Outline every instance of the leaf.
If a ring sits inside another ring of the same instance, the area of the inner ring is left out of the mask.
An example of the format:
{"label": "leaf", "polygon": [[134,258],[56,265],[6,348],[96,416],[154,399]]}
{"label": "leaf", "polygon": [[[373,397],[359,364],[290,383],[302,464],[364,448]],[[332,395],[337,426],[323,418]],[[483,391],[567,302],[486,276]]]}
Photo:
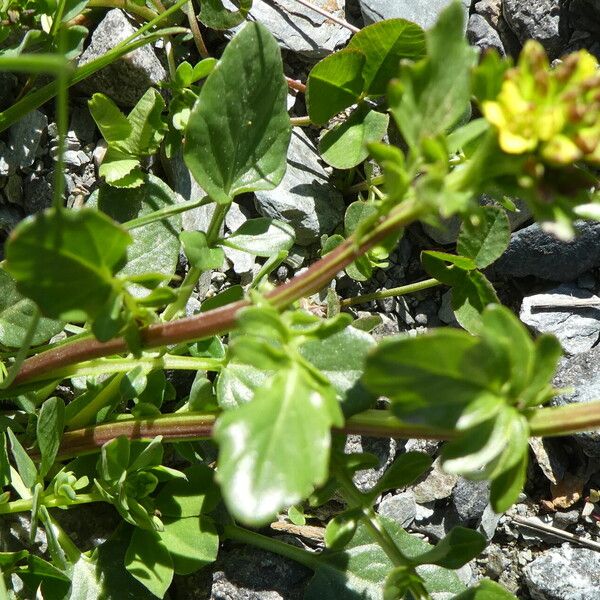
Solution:
{"label": "leaf", "polygon": [[358,101],[363,90],[364,82],[362,73],[365,63],[365,55],[361,52],[354,50],[344,49],[328,56],[316,64],[310,72],[307,81],[306,98],[308,114],[313,123],[319,125],[325,124],[329,119]]}
{"label": "leaf", "polygon": [[202,516],[170,519],[163,519],[164,527],[163,531],[157,532],[157,535],[167,549],[171,557],[175,573],[182,575],[188,575],[215,561],[219,545],[219,539],[215,525],[210,517]]}
{"label": "leaf", "polygon": [[225,8],[222,0],[204,0],[201,4],[201,11],[198,18],[207,28],[218,30],[224,30],[233,28],[244,22],[252,6],[252,0],[230,0],[240,8],[236,11],[230,11]]}
{"label": "leaf", "polygon": [[184,151],[185,162],[196,180],[209,196],[219,203],[225,204],[241,193],[275,188],[280,183],[286,168],[286,156],[291,134],[291,127],[287,111],[287,85],[284,78],[280,51],[276,41],[263,25],[249,22],[228,44],[219,63],[206,80],[188,121]]}
{"label": "leaf", "polygon": [[88,103],[88,107],[92,116],[102,135],[108,144],[125,139],[131,134],[132,128],[131,124],[112,99],[101,93],[94,93]]}
{"label": "leaf", "polygon": [[358,165],[366,159],[368,155],[367,143],[380,141],[386,134],[389,122],[389,115],[369,109],[366,105],[362,104],[354,111],[350,117],[325,134],[319,142],[319,150],[323,159],[330,165],[338,169],[349,169]]}
{"label": "leaf", "polygon": [[64,402],[61,398],[55,397],[51,397],[42,404],[36,426],[36,436],[41,456],[41,461],[39,469],[42,477],[46,475],[53,464],[59,449],[61,439],[64,427],[65,415],[65,407]]}
{"label": "leaf", "polygon": [[445,132],[460,119],[469,106],[470,94],[470,68],[474,65],[476,54],[474,49],[469,46],[465,38],[463,24],[464,20],[463,7],[457,2],[453,2],[441,12],[435,26],[426,32],[427,57],[416,63],[403,65],[400,71],[399,82],[391,84],[388,95],[390,109],[403,136],[411,148],[416,148],[424,138],[434,137]]}
{"label": "leaf", "polygon": [[271,218],[257,218],[247,220],[234,232],[219,242],[223,245],[243,251],[260,257],[269,257],[278,253],[283,250],[290,250],[295,240],[294,229],[286,223]]}
{"label": "leaf", "polygon": [[366,58],[362,74],[364,81],[364,91],[369,94],[380,95],[385,93],[390,80],[397,77],[401,59],[419,60],[425,53],[425,34],[421,27],[414,23],[401,19],[386,19],[363,28],[353,36],[347,46],[348,49],[361,51]]}
{"label": "leaf", "polygon": [[452,427],[465,406],[477,399],[492,393],[488,390],[488,375],[475,358],[482,352],[478,340],[465,332],[449,329],[439,329],[416,338],[400,337],[383,341],[367,359],[365,373],[362,380],[366,387],[375,393],[390,398],[393,412],[403,419],[443,427]]}
{"label": "leaf", "polygon": [[135,528],[125,555],[124,564],[129,573],[134,577],[157,597],[163,598],[171,583],[174,571],[171,557],[165,545],[154,532],[138,528]]}
{"label": "leaf", "polygon": [[13,231],[6,247],[6,269],[16,280],[19,291],[36,302],[44,315],[65,320],[82,319],[82,313],[92,317],[100,311],[113,290],[112,276],[125,262],[127,246],[132,242],[129,234],[110,219],[94,210],[84,209],[73,211],[49,209],[23,221]]}
{"label": "leaf", "polygon": [[226,412],[218,419],[214,435],[220,448],[217,475],[226,505],[234,517],[247,524],[258,525],[264,524],[281,510],[304,499],[318,486],[327,480],[332,425],[341,425],[342,419],[338,403],[328,389],[316,386],[311,377],[295,363],[289,369],[279,371],[252,401],[237,409]]}
{"label": "leaf", "polygon": [[451,304],[457,320],[466,330],[473,334],[479,334],[483,328],[482,314],[485,308],[491,304],[500,303],[492,284],[481,272],[475,270],[464,273],[461,281],[455,283],[452,289],[452,293]]}
{"label": "leaf", "polygon": [[492,206],[484,206],[463,223],[457,239],[457,252],[474,260],[478,268],[486,268],[501,256],[508,246],[510,239],[510,224],[504,208]]}
{"label": "leaf", "polygon": [[182,231],[179,237],[187,258],[191,266],[202,271],[208,271],[220,268],[223,264],[225,256],[222,248],[210,248],[205,233],[200,231]]}
{"label": "leaf", "polygon": [[270,374],[251,365],[239,364],[234,362],[228,364],[226,369],[222,370],[217,381],[217,395],[219,406],[224,409],[234,408],[250,402],[253,398],[256,390],[263,386]]}
{"label": "leaf", "polygon": [[490,580],[485,579],[478,582],[476,586],[467,590],[453,598],[453,600],[517,600],[516,596],[513,595],[507,590],[499,584]]}
{"label": "leaf", "polygon": [[325,530],[324,539],[326,547],[331,550],[339,550],[348,544],[354,535],[362,513],[362,509],[353,509],[340,514],[331,519],[327,525]]}
{"label": "leaf", "polygon": [[[2,292],[0,296],[0,345],[11,348],[17,348],[22,345],[35,313],[36,305],[30,300],[24,297],[18,292],[15,280],[4,270],[0,268],[0,288]],[[47,341],[62,330],[63,326],[61,322],[42,317],[39,321],[32,339],[32,345],[38,345]]]}
{"label": "leaf", "polygon": [[[120,277],[131,277],[140,276],[150,272],[157,273],[170,277],[175,273],[179,255],[181,223],[181,215],[174,215],[166,219],[162,219],[134,229],[130,232],[134,242],[127,249],[127,263],[119,273]],[[116,189],[107,185],[102,186],[89,197],[87,206],[96,207],[119,223],[125,223],[133,219],[147,215],[161,209],[173,206],[183,200],[169,186],[156,176],[149,174],[144,176],[144,185],[138,189]],[[148,294],[141,286],[134,286],[132,291],[138,298]]]}
{"label": "leaf", "polygon": [[[352,600],[358,598],[369,600],[380,600],[383,596],[384,582],[389,572],[393,569],[394,565],[378,544],[373,540],[364,524],[360,523],[349,545],[342,551],[324,551],[319,558],[320,565],[306,588],[305,597],[323,600]],[[440,592],[457,594],[466,589],[454,572],[437,566],[421,566],[416,568],[424,580],[426,588],[431,595]],[[387,519],[380,517],[387,531],[404,554],[410,557],[419,555],[431,548],[430,545],[404,531],[395,523]]]}
{"label": "leaf", "polygon": [[373,496],[378,495],[390,489],[401,489],[406,487],[412,483],[428,469],[431,467],[433,460],[430,456],[421,452],[411,451],[400,455],[384,473],[372,490]]}
{"label": "leaf", "polygon": [[11,452],[16,464],[18,473],[26,487],[30,489],[34,486],[38,478],[37,470],[33,462],[23,447],[10,428],[7,431],[11,446]]}
{"label": "leaf", "polygon": [[492,481],[490,491],[490,501],[492,508],[496,513],[501,514],[510,508],[517,500],[525,484],[528,459],[526,452],[518,463],[509,469],[501,474]]}
{"label": "leaf", "polygon": [[463,283],[465,271],[470,271],[476,268],[475,262],[470,258],[437,251],[425,251],[421,253],[421,259],[424,269],[433,277],[439,281],[448,285],[452,286]]}
{"label": "leaf", "polygon": [[527,406],[537,406],[546,402],[550,399],[553,393],[552,391],[551,382],[557,368],[560,359],[563,353],[562,347],[557,338],[551,335],[543,334],[535,340],[535,357],[531,375],[526,389],[520,398],[520,402]]}
{"label": "leaf", "polygon": [[483,551],[486,545],[485,537],[476,531],[461,527],[453,527],[450,532],[435,545],[435,547],[420,555],[411,559],[414,564],[433,564],[450,569],[458,569],[477,556]]}

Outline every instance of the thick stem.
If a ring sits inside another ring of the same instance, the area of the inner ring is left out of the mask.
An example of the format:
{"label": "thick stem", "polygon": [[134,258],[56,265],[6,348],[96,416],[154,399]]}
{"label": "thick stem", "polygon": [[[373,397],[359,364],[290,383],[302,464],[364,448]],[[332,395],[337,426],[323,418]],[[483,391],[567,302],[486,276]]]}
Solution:
{"label": "thick stem", "polygon": [[[42,504],[48,508],[70,506],[95,502],[101,502],[105,501],[101,495],[96,493],[90,493],[86,494],[80,494],[76,496],[75,500],[68,499],[63,497],[58,497],[53,495],[47,496],[42,499]],[[32,509],[33,499],[30,498],[26,499],[21,499],[10,502],[4,504],[0,504],[0,514],[9,514],[29,511]]]}
{"label": "thick stem", "polygon": [[309,116],[304,116],[300,117],[291,117],[290,120],[292,126],[309,126],[313,123],[312,122]]}
{"label": "thick stem", "polygon": [[600,400],[587,403],[566,405],[565,406],[540,408],[532,410],[529,417],[530,432],[532,436],[561,436],[594,429],[600,428]]}
{"label": "thick stem", "polygon": [[428,279],[426,280],[398,287],[378,291],[370,294],[366,294],[340,300],[340,307],[344,308],[350,306],[357,304],[362,304],[374,300],[384,299],[389,297],[400,296],[420,291],[441,285],[443,284],[435,279]]}
{"label": "thick stem", "polygon": [[194,40],[197,49],[199,54],[203,59],[209,57],[210,55],[206,46],[200,30],[193,6],[192,0],[189,0],[187,7],[187,13],[188,21]]}

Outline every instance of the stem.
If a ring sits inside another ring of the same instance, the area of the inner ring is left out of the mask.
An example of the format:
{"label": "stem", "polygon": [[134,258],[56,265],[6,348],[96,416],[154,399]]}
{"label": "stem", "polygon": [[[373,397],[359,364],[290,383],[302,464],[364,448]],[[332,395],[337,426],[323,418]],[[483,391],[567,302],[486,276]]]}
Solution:
{"label": "stem", "polygon": [[[336,274],[387,236],[414,221],[421,215],[422,209],[412,202],[402,202],[359,240],[352,236],[301,274],[265,295],[276,308],[282,309],[298,299],[319,291],[334,278]],[[234,327],[238,311],[249,305],[249,301],[240,301],[193,316],[163,323],[153,324],[141,332],[142,348],[152,348],[202,339],[227,332]],[[25,361],[14,383],[19,385],[42,375],[50,377],[56,369],[87,360],[127,352],[126,340],[118,337],[106,342],[100,342],[94,339],[84,339],[72,344],[51,349],[31,357]]]}
{"label": "stem", "polygon": [[593,429],[600,427],[600,401],[596,400],[588,403],[567,405],[556,407],[548,407],[533,409],[530,414],[529,421],[531,435],[540,437],[561,436]]}
{"label": "stem", "polygon": [[292,126],[309,126],[313,123],[312,122],[309,116],[304,116],[300,117],[291,117],[290,120]]}
{"label": "stem", "polygon": [[192,209],[207,205],[213,202],[209,197],[204,197],[201,199],[166,207],[140,217],[133,219],[122,224],[126,229],[131,230],[135,229],[172,216]]}
{"label": "stem", "polygon": [[199,54],[202,58],[208,58],[210,55],[204,42],[201,32],[194,10],[192,0],[189,0],[187,7],[187,13],[188,21],[194,40],[197,49]]}
{"label": "stem", "polygon": [[124,373],[120,373],[115,375],[97,395],[90,400],[84,407],[65,422],[65,429],[71,430],[81,428],[91,424],[101,408],[110,404],[111,400],[115,397],[118,392]]}
{"label": "stem", "polygon": [[139,17],[146,21],[150,21],[156,18],[158,14],[142,4],[137,4],[128,0],[89,0],[87,7],[90,8],[119,8]]}
{"label": "stem", "polygon": [[[78,494],[74,500],[62,497],[51,495],[42,498],[42,504],[48,508],[77,505],[82,504],[105,501],[100,494],[94,492],[85,494]],[[21,499],[10,502],[4,504],[0,504],[0,514],[10,514],[20,512],[30,511],[32,507],[33,501],[32,497],[27,499]]]}
{"label": "stem", "polygon": [[433,278],[394,288],[392,288],[368,294],[360,295],[341,300],[340,303],[340,307],[346,307],[357,304],[362,304],[374,300],[382,299],[395,296],[400,296],[428,289],[443,284],[437,280]]}
{"label": "stem", "polygon": [[367,181],[365,181],[355,184],[347,189],[345,193],[350,194],[356,193],[362,191],[368,191],[372,187],[384,183],[384,175],[380,175],[373,177]]}
{"label": "stem", "polygon": [[306,85],[299,81],[286,77],[288,88],[301,93],[306,93]]}
{"label": "stem", "polygon": [[455,437],[454,430],[421,425],[407,424],[396,417],[388,410],[370,409],[349,417],[341,431],[347,434],[357,434],[375,437],[393,437],[401,439],[417,438],[422,439],[433,439],[446,440]]}
{"label": "stem", "polygon": [[233,525],[225,525],[223,529],[224,538],[252,545],[267,551],[275,553],[295,561],[314,571],[318,569],[321,563],[317,555],[303,549],[246,529]]}

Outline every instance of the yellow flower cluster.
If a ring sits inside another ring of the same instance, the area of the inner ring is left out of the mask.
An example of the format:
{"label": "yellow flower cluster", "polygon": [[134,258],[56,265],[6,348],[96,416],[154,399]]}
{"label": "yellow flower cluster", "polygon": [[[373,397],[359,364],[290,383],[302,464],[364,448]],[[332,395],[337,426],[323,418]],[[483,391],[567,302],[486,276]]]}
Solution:
{"label": "yellow flower cluster", "polygon": [[584,49],[569,55],[552,70],[549,65],[545,51],[539,43],[532,40],[526,43],[516,66],[508,70],[496,101],[483,102],[482,111],[487,120],[498,129],[500,149],[509,154],[538,153],[544,163],[560,166],[582,160],[593,165],[600,165],[600,72],[596,59]]}

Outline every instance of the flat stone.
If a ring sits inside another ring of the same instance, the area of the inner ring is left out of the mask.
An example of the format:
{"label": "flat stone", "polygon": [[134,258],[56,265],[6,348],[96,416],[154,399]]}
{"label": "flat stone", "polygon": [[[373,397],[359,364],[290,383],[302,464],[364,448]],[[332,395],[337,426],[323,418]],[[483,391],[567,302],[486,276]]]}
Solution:
{"label": "flat stone", "polygon": [[488,504],[489,498],[489,482],[485,481],[473,481],[462,478],[459,478],[452,491],[452,499],[458,515],[461,520],[466,524],[477,521],[481,518]]}
{"label": "flat stone", "polygon": [[456,475],[446,473],[442,470],[440,458],[437,458],[434,462],[431,469],[424,479],[413,487],[416,502],[421,503],[426,503],[449,497],[452,493],[452,491],[458,480]]}
{"label": "flat stone", "polygon": [[[557,405],[578,404],[591,402],[600,398],[600,346],[596,346],[588,351],[571,357],[563,358],[560,362],[553,384],[556,388],[566,391],[552,400],[550,404]],[[595,431],[574,434],[573,438],[587,456],[594,458],[600,457],[600,432]]]}
{"label": "flat stone", "polygon": [[551,58],[556,58],[560,52],[562,42],[559,32],[559,25],[561,8],[560,3],[555,0],[529,0],[525,2],[521,0],[504,0],[502,4],[504,17],[511,28],[521,43],[529,39],[535,39],[543,45]]}
{"label": "flat stone", "polygon": [[[103,92],[119,104],[126,106],[134,106],[144,93],[151,87],[167,79],[167,73],[150,46],[146,45],[127,54],[86,79],[79,86],[88,93]],[[120,42],[134,34],[136,30],[121,10],[112,8],[106,15],[94,32],[89,45],[79,60],[80,67],[103,55]]]}
{"label": "flat stone", "polygon": [[586,548],[574,548],[567,544],[563,544],[560,548],[548,550],[544,552],[524,568],[524,581],[532,597],[536,600],[600,600],[600,553]]}
{"label": "flat stone", "polygon": [[502,515],[495,512],[492,508],[490,504],[488,504],[485,509],[481,517],[477,530],[489,541],[493,538]]}
{"label": "flat stone", "polygon": [[475,13],[469,17],[467,28],[467,38],[470,44],[477,47],[482,51],[489,49],[495,49],[502,56],[506,55],[505,49],[499,34],[488,22],[484,17]]}
{"label": "flat stone", "polygon": [[[572,355],[587,351],[594,346],[600,335],[600,307],[560,307],[560,303],[566,303],[575,299],[584,299],[599,300],[590,291],[581,289],[571,284],[564,284],[548,292],[527,296],[523,300],[520,312],[520,319],[538,333],[549,333],[555,335],[559,340],[565,352]],[[558,304],[557,308],[535,308],[544,304]]]}
{"label": "flat stone", "polygon": [[319,160],[319,156],[313,144],[303,131],[294,130],[288,152],[288,163],[286,172],[282,181],[274,190],[256,192],[256,209],[263,216],[278,219],[290,224],[295,229],[297,245],[307,246],[319,241],[321,235],[330,233],[341,222],[344,212],[344,204],[342,196],[330,183],[327,175]]}
{"label": "flat stone", "polygon": [[[276,2],[264,0],[254,0],[250,13],[253,18],[267,27],[277,40],[281,47],[310,59],[319,59],[330,53],[347,42],[353,33],[349,30],[314,11],[292,0],[280,0]],[[345,0],[310,0],[312,4],[327,11],[336,17],[345,19]]]}
{"label": "flat stone", "polygon": [[491,268],[494,274],[507,277],[524,277],[533,275],[542,279],[560,282],[571,282],[585,272],[600,266],[600,222],[579,222],[576,225],[577,236],[570,242],[561,241],[549,233],[543,231],[539,224],[533,224],[512,234],[509,246],[505,252]]}
{"label": "flat stone", "polygon": [[414,494],[412,490],[407,490],[400,493],[386,496],[380,503],[377,509],[379,514],[394,521],[399,525],[404,528],[408,527],[412,522],[416,515],[416,504]]}
{"label": "flat stone", "polygon": [[[454,1],[452,0],[412,0],[408,1],[390,0],[360,0],[361,11],[366,25],[386,19],[397,18],[402,18],[416,23],[425,29],[431,28],[436,22],[441,11]],[[471,0],[461,0],[467,17]]]}
{"label": "flat stone", "polygon": [[48,127],[48,118],[38,110],[33,110],[26,114],[18,121],[10,127],[7,142],[0,142],[0,176],[10,176],[18,169],[29,167],[33,164],[43,135]]}

